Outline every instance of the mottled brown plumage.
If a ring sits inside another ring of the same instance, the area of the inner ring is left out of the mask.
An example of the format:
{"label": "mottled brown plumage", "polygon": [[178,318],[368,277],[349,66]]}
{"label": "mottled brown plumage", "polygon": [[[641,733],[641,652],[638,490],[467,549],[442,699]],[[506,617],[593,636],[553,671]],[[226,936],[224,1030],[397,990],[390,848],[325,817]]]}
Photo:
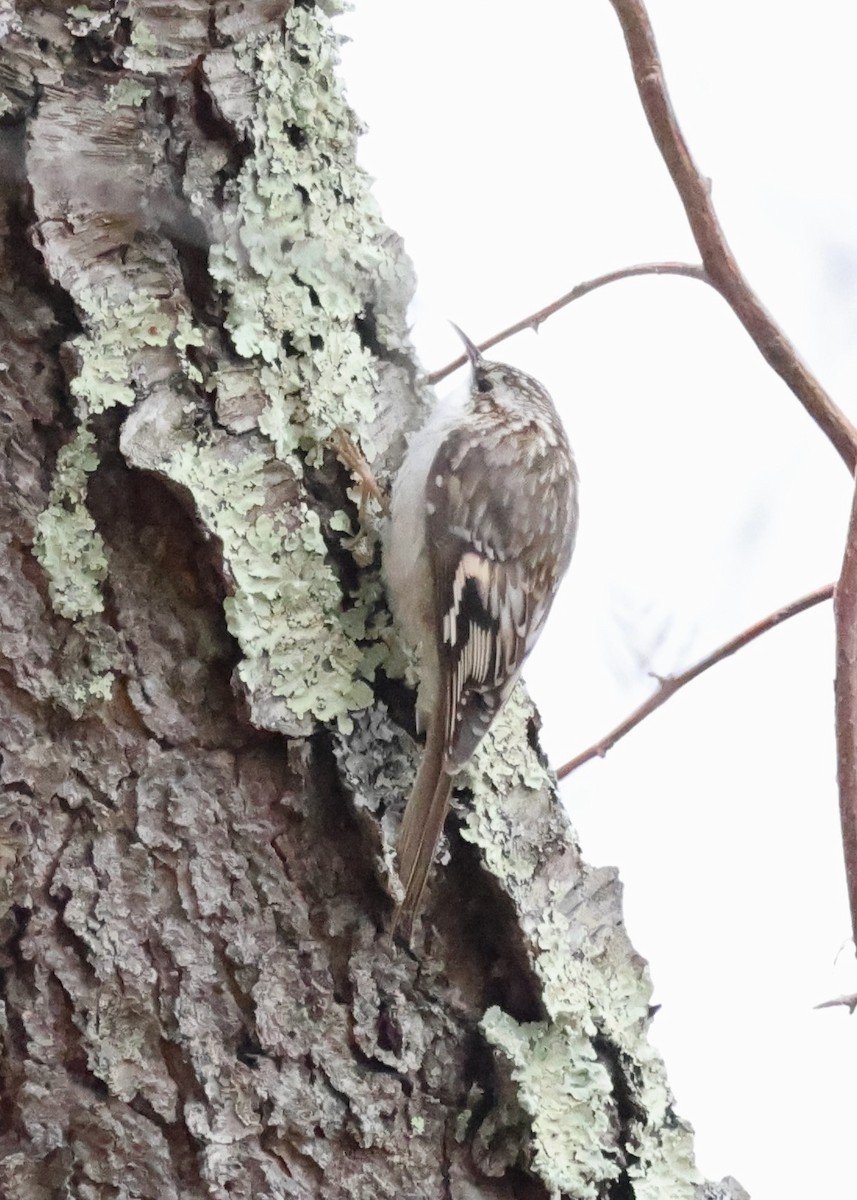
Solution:
{"label": "mottled brown plumage", "polygon": [[535,379],[507,365],[487,362],[465,338],[473,368],[467,387],[436,413],[413,441],[394,485],[390,528],[385,549],[385,569],[394,609],[409,638],[420,646],[421,688],[418,709],[428,737],[422,763],[404,814],[398,849],[399,869],[406,893],[396,920],[408,929],[417,913],[448,805],[453,775],[468,760],[513,689],[525,658],[540,634],[572,552],[577,523],[577,474],[567,438],[550,396]]}

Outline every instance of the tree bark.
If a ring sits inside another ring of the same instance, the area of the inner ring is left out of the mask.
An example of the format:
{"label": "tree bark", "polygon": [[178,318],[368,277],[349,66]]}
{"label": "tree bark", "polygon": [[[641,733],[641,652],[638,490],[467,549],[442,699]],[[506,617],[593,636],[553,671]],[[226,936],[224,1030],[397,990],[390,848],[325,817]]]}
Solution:
{"label": "tree bark", "polygon": [[616,872],[584,865],[536,744],[537,715],[519,693],[462,787],[425,918],[411,949],[390,942],[395,835],[418,752],[406,731],[414,704],[383,597],[376,535],[357,532],[353,488],[327,443],[337,427],[353,433],[384,483],[426,398],[408,343],[405,314],[412,276],[398,240],[382,224],[354,155],[357,126],[337,86],[330,3],[159,4],[134,0],[125,7],[0,9],[2,428],[0,640],[3,1051],[0,1194],[11,1199],[245,1197],[635,1197],[738,1196],[697,1183],[689,1127],[675,1115],[662,1063],[648,1043],[650,982],[623,929]]}

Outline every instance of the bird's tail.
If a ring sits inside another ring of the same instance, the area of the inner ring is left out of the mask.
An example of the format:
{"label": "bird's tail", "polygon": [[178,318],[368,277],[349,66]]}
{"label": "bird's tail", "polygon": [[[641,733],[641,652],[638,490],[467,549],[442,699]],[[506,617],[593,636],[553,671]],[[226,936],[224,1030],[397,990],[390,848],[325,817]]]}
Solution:
{"label": "bird's tail", "polygon": [[405,896],[394,917],[394,930],[401,929],[409,936],[421,901],[438,842],[443,828],[452,787],[452,777],[446,769],[444,723],[441,713],[436,713],[428,730],[426,745],[414,785],[405,809],[398,844],[399,874],[405,889]]}

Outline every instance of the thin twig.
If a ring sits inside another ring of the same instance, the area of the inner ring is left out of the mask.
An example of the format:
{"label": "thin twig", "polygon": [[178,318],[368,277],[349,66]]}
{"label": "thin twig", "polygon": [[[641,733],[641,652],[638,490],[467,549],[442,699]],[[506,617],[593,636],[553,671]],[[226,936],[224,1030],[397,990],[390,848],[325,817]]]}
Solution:
{"label": "thin twig", "polygon": [[850,1016],[854,1014],[855,1009],[857,1009],[857,994],[849,994],[814,1005],[814,1009],[821,1009],[835,1007],[848,1007]]}
{"label": "thin twig", "polygon": [[369,498],[374,499],[385,516],[389,516],[390,508],[389,501],[378,484],[371,469],[362,452],[348,433],[339,426],[332,434],[330,441],[338,459],[351,473],[360,491],[359,514],[361,529],[365,527]]}
{"label": "thin twig", "polygon": [[837,586],[834,606],[836,637],[835,713],[840,811],[847,886],[854,939],[857,944],[857,490],[855,490],[841,574]]}
{"label": "thin twig", "polygon": [[[581,283],[550,304],[493,335],[478,346],[480,350],[485,351],[520,332],[529,329],[536,331],[545,320],[572,302],[604,286],[623,279],[649,275],[666,275],[687,277],[710,283],[707,274],[701,265],[678,262],[658,262],[635,265],[619,269]],[[467,362],[466,355],[461,355],[453,361],[428,376],[428,383],[434,384],[440,381]]]}
{"label": "thin twig", "polygon": [[709,181],[701,174],[693,160],[671,106],[651,25],[643,0],[610,0],[619,18],[631,61],[634,78],[653,137],[670,173],[684,207],[708,277],[733,310],[768,363],[780,375],[833,444],[853,474],[857,463],[857,430],[827,394],[745,280],[728,246],[711,201]]}
{"label": "thin twig", "polygon": [[661,679],[658,690],[615,728],[596,743],[571,759],[558,769],[557,776],[561,779],[589,760],[604,756],[616,743],[682,688],[711,667],[727,658],[766,632],[794,616],[831,598],[834,592],[834,584],[828,584],[773,612],[738,635],[680,674]]}

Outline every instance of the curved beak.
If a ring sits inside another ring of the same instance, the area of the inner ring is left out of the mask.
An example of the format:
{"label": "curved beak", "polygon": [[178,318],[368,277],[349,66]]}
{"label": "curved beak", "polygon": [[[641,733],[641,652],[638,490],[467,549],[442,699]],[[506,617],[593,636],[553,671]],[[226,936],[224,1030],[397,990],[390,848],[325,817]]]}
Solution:
{"label": "curved beak", "polygon": [[453,328],[461,339],[464,345],[469,360],[472,366],[475,366],[482,361],[482,356],[479,349],[464,333],[455,323],[450,322]]}

